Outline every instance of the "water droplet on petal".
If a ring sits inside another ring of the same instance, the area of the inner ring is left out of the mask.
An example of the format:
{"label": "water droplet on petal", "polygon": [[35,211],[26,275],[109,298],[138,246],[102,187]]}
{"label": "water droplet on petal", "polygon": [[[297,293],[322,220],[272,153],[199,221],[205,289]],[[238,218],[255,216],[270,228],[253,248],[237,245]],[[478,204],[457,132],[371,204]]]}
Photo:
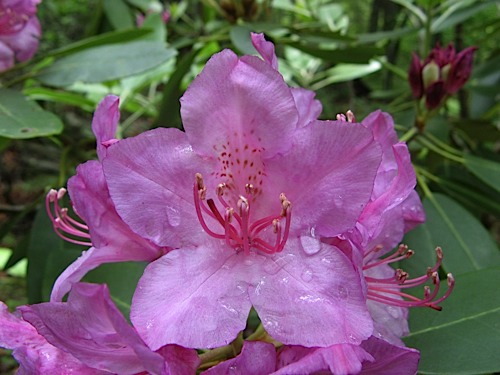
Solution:
{"label": "water droplet on petal", "polygon": [[265,261],[264,266],[264,270],[269,274],[273,275],[277,273],[279,271],[280,267],[273,259],[269,258]]}
{"label": "water droplet on petal", "polygon": [[337,290],[337,294],[339,298],[343,300],[347,299],[349,293],[347,289],[343,286],[339,286]]}
{"label": "water droplet on petal", "polygon": [[311,270],[309,269],[304,269],[301,275],[301,279],[305,282],[310,282],[313,278],[313,274]]}
{"label": "water droplet on petal", "polygon": [[319,252],[321,248],[321,244],[319,240],[315,238],[307,236],[301,236],[300,239],[302,247],[305,253],[309,255],[313,255]]}
{"label": "water droplet on petal", "polygon": [[154,324],[154,321],[152,320],[148,320],[146,323],[146,329],[148,329],[148,330],[152,328],[153,328]]}
{"label": "water droplet on petal", "polygon": [[391,306],[387,306],[387,308],[386,309],[390,316],[392,316],[394,318],[399,318],[400,316],[400,311],[397,307]]}
{"label": "water droplet on petal", "polygon": [[343,197],[340,195],[336,195],[334,198],[334,202],[335,206],[340,207],[342,207],[344,202],[343,201]]}
{"label": "water droplet on petal", "polygon": [[248,257],[246,257],[244,261],[244,264],[247,266],[252,266],[254,264],[254,260]]}
{"label": "water droplet on petal", "polygon": [[172,227],[176,227],[180,225],[181,220],[181,216],[178,210],[172,207],[167,207],[166,209],[166,213],[167,219],[169,223]]}
{"label": "water droplet on petal", "polygon": [[350,341],[355,342],[357,342],[357,338],[352,334],[348,334],[350,335],[348,336]]}

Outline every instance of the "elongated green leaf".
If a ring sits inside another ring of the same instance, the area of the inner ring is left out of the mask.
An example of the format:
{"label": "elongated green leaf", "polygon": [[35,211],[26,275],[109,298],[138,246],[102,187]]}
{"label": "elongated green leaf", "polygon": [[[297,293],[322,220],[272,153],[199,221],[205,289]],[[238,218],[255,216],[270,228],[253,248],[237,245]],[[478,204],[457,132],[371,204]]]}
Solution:
{"label": "elongated green leaf", "polygon": [[153,32],[152,30],[147,28],[139,28],[141,29],[133,28],[135,29],[115,31],[102,34],[93,37],[87,38],[65,46],[50,52],[47,56],[56,57],[60,57],[98,46],[115,44],[118,43],[126,43],[143,37]]}
{"label": "elongated green leaf", "polygon": [[241,53],[257,55],[258,54],[251,41],[250,32],[252,31],[249,27],[237,25],[232,27],[229,34],[231,40],[233,44]]}
{"label": "elongated green leaf", "polygon": [[474,15],[481,11],[487,7],[492,6],[497,0],[487,0],[485,1],[478,1],[471,5],[467,7],[460,6],[460,5],[457,1],[456,6],[451,6],[448,11],[444,12],[441,16],[435,19],[431,24],[431,33],[437,33],[447,28],[451,27],[468,19]]}
{"label": "elongated green leaf", "polygon": [[72,105],[79,107],[92,113],[95,109],[95,103],[82,95],[73,93],[66,91],[61,91],[48,88],[44,87],[32,87],[24,90],[23,91],[24,94],[33,99],[60,103]]}
{"label": "elongated green leaf", "polygon": [[382,48],[367,46],[362,48],[356,47],[350,47],[335,49],[325,49],[297,42],[288,42],[287,44],[290,46],[298,49],[313,56],[318,57],[332,63],[352,63],[356,64],[361,63],[366,63],[373,57],[377,55],[382,55],[383,53]]}
{"label": "elongated green leaf", "polygon": [[500,255],[497,247],[486,230],[476,218],[460,205],[445,195],[435,193],[432,197],[424,200],[424,206],[427,217],[425,227],[432,246],[442,246],[444,253],[443,265],[446,271],[457,275],[489,267],[500,265]]}
{"label": "elongated green leaf", "polygon": [[311,86],[312,90],[317,90],[328,85],[335,83],[348,81],[360,78],[373,73],[381,69],[382,65],[381,63],[375,60],[371,60],[368,64],[339,64],[332,68],[327,71],[327,78],[317,82]]}
{"label": "elongated green leaf", "polygon": [[488,185],[493,188],[500,192],[500,163],[481,158],[469,154],[465,154],[465,165],[467,169]]}
{"label": "elongated green leaf", "polygon": [[500,331],[498,323],[500,322],[500,295],[497,282],[500,278],[500,268],[496,267],[461,275],[456,277],[456,285],[451,297],[442,303],[443,311],[439,312],[428,309],[413,309],[410,314],[410,333],[404,340],[408,346],[419,349],[421,353],[421,360],[419,366],[419,373],[426,374],[468,374],[493,373],[500,370],[500,358],[498,354]]}
{"label": "elongated green leaf", "polygon": [[98,83],[121,78],[144,72],[165,62],[176,55],[176,51],[172,49],[166,49],[162,44],[152,41],[135,41],[130,43],[109,45],[88,49],[60,59],[47,68],[41,71],[38,77],[41,81],[49,85],[60,87],[65,87],[79,81],[87,83]]}
{"label": "elongated green leaf", "polygon": [[0,89],[0,136],[15,139],[24,139],[51,135],[60,133],[63,129],[63,125],[60,119],[55,115],[50,112],[45,111],[35,102],[30,101],[23,95],[17,91],[5,89]]}
{"label": "elongated green leaf", "polygon": [[134,27],[134,21],[130,9],[126,3],[122,0],[104,0],[103,5],[106,16],[112,25],[116,29],[125,29]]}

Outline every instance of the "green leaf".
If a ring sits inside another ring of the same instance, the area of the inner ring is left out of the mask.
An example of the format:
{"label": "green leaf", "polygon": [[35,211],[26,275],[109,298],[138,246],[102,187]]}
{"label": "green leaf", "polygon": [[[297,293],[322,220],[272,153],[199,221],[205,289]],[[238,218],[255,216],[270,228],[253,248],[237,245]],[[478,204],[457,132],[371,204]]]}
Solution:
{"label": "green leaf", "polygon": [[127,4],[122,0],[104,0],[103,5],[105,13],[107,18],[111,24],[115,29],[125,29],[134,27],[134,20]]}
{"label": "green leaf", "polygon": [[112,298],[118,307],[126,317],[129,317],[132,298],[138,282],[143,273],[147,263],[141,262],[121,262],[123,263],[104,264],[93,270],[84,277],[83,281],[96,283],[100,284],[104,283],[108,285]]}
{"label": "green leaf", "polygon": [[497,2],[496,0],[491,0],[489,1],[479,1],[467,7],[463,7],[463,4],[467,4],[467,2],[458,2],[449,7],[441,16],[432,21],[431,26],[431,33],[438,33],[442,31],[466,20],[473,16],[477,13],[490,6]]}
{"label": "green leaf", "polygon": [[366,63],[373,57],[377,55],[382,55],[383,53],[382,49],[378,47],[367,46],[361,47],[348,47],[336,49],[324,49],[314,46],[303,44],[299,42],[289,42],[286,44],[311,55],[325,60],[332,63],[351,63],[355,64]]}
{"label": "green leaf", "polygon": [[136,41],[124,44],[118,44],[101,46],[79,52],[69,56],[63,57],[47,68],[40,72],[38,78],[46,84],[61,87],[65,87],[79,81],[87,83],[98,83],[121,78],[144,72],[157,66],[175,56],[176,51],[172,49],[166,49],[162,44],[152,41]]}
{"label": "green leaf", "polygon": [[153,31],[147,28],[139,28],[141,29],[133,28],[135,29],[115,31],[102,34],[93,37],[87,38],[65,46],[50,52],[47,56],[54,57],[60,57],[94,47],[113,44],[130,42],[148,35]]}
{"label": "green leaf", "polygon": [[53,284],[62,271],[79,256],[85,248],[81,246],[71,244],[60,239],[55,233],[53,229],[52,224],[45,210],[45,206],[42,205],[37,212],[30,234],[30,243],[28,249],[28,272],[27,279],[29,303],[37,303],[49,300],[50,294]]}
{"label": "green leaf", "polygon": [[63,130],[63,125],[60,119],[52,113],[44,110],[35,102],[30,101],[23,95],[17,91],[6,89],[0,89],[0,136],[15,139],[24,139],[58,134]]}
{"label": "green leaf", "polygon": [[311,88],[314,91],[334,83],[343,82],[352,80],[360,78],[373,73],[381,69],[382,65],[379,61],[372,60],[367,64],[338,64],[332,68],[327,70],[326,74],[327,78],[324,79],[313,84]]}
{"label": "green leaf", "polygon": [[443,311],[439,312],[429,309],[413,309],[410,314],[410,333],[404,340],[409,347],[414,347],[420,350],[421,356],[419,367],[419,373],[426,374],[466,374],[493,373],[500,370],[500,358],[498,352],[500,332],[498,322],[500,322],[500,295],[497,282],[500,278],[500,267],[464,274],[456,277],[456,283],[455,288],[450,297],[442,303]]}
{"label": "green leaf", "polygon": [[92,112],[95,110],[95,103],[92,101],[79,94],[74,93],[66,91],[61,91],[48,88],[44,87],[31,87],[23,90],[23,93],[30,98],[36,100],[40,100],[53,102],[66,104],[79,107],[87,111]]}
{"label": "green leaf", "polygon": [[233,26],[230,30],[229,35],[232,42],[235,47],[243,54],[258,55],[258,53],[254,47],[251,40],[250,32],[253,30],[246,26]]}
{"label": "green leaf", "polygon": [[493,188],[500,192],[500,163],[485,159],[481,158],[468,154],[466,154],[464,160],[465,158],[465,165],[468,170],[488,185]]}
{"label": "green leaf", "polygon": [[[424,227],[429,241],[427,246],[441,246],[444,253],[443,266],[447,272],[451,272],[456,275],[489,267],[500,265],[500,255],[497,247],[486,230],[476,218],[460,205],[445,195],[434,193],[423,201],[427,218]],[[406,263],[414,263],[410,261]]]}

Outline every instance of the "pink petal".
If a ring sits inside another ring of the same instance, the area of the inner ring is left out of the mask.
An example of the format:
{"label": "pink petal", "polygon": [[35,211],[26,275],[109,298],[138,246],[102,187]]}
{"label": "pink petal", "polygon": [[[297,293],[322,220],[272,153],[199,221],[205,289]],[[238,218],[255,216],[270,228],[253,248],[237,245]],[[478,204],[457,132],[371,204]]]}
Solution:
{"label": "pink petal", "polygon": [[257,265],[262,262],[263,257],[255,254],[246,256],[222,245],[220,241],[205,239],[204,244],[194,248],[184,248],[172,251],[148,266],[139,282],[132,302],[131,319],[141,336],[151,348],[156,349],[164,345],[173,343],[187,347],[198,348],[211,348],[226,345],[235,339],[239,332],[245,328],[247,317],[251,307],[247,289],[258,270]]}
{"label": "pink petal", "polygon": [[299,114],[298,127],[302,127],[307,125],[311,122],[317,120],[322,111],[322,106],[319,100],[315,99],[316,94],[312,91],[301,88],[291,88],[291,91],[294,98],[297,109]]}
{"label": "pink petal", "polygon": [[371,132],[358,124],[334,121],[318,121],[297,131],[292,149],[286,154],[268,161],[266,167],[266,173],[273,178],[273,186],[269,187],[269,196],[278,196],[282,191],[292,203],[292,227],[312,230],[318,235],[331,237],[351,229],[370,198],[377,169],[381,158],[380,147],[373,139]]}
{"label": "pink petal", "polygon": [[200,358],[195,350],[186,348],[176,345],[166,345],[157,351],[165,360],[165,368],[161,375],[192,374],[196,374],[197,369],[200,364]]}
{"label": "pink petal", "polygon": [[232,149],[243,148],[247,145],[257,146],[263,149],[263,155],[267,158],[290,148],[290,135],[295,130],[297,122],[297,112],[291,92],[280,74],[268,64],[255,56],[246,56],[239,58],[231,51],[225,50],[212,57],[198,77],[193,81],[181,100],[181,114],[186,133],[195,151],[204,156],[213,156],[215,151],[229,142]]}
{"label": "pink petal", "polygon": [[202,372],[202,375],[221,375],[225,374],[244,375],[260,375],[273,373],[276,365],[276,353],[274,345],[265,342],[257,341],[244,341],[243,347],[240,354],[234,358],[226,360],[206,371]]}
{"label": "pink petal", "polygon": [[404,229],[405,233],[409,231],[425,221],[425,212],[421,200],[416,191],[412,191],[403,203],[402,206],[405,227]]}
{"label": "pink petal", "polygon": [[251,36],[252,44],[261,56],[273,69],[278,70],[278,61],[275,52],[274,44],[272,42],[266,41],[262,33],[259,34],[251,32]]}
{"label": "pink petal", "polygon": [[68,180],[68,186],[74,208],[87,223],[94,247],[85,252],[60,275],[56,281],[51,294],[51,301],[61,301],[65,294],[71,289],[71,285],[79,281],[86,273],[102,264],[127,261],[151,261],[162,255],[166,251],[131,231],[118,215],[109,196],[101,165],[98,161],[90,161],[77,167],[77,174]]}
{"label": "pink petal", "polygon": [[0,39],[10,47],[14,52],[18,61],[25,61],[31,59],[34,55],[38,48],[41,31],[40,23],[36,17],[30,17],[24,27],[18,32],[13,34],[0,36]]}
{"label": "pink petal", "polygon": [[115,139],[116,132],[120,118],[119,105],[119,97],[112,95],[108,95],[100,102],[94,114],[92,122],[92,129],[96,137],[97,143],[97,152],[99,159],[105,158],[107,146],[102,143]]}
{"label": "pink petal", "polygon": [[44,374],[65,375],[71,373],[87,375],[94,375],[103,374],[104,372],[94,369],[88,367],[82,363],[70,354],[59,349],[48,343],[44,337],[40,335],[34,327],[27,322],[14,315],[9,313],[6,305],[0,302],[0,347],[12,349],[14,358],[19,362],[20,367],[17,373],[21,375]]}
{"label": "pink petal", "polygon": [[[409,334],[408,319],[408,308],[393,306],[378,302],[367,300],[367,306],[374,322],[374,331],[373,336],[382,339],[395,345],[402,346],[404,345],[400,338]],[[380,279],[386,279],[394,276],[394,269],[388,265],[381,265],[364,271],[364,276]],[[402,299],[400,296],[390,295],[391,298]]]}
{"label": "pink petal", "polygon": [[28,321],[52,344],[70,353],[84,363],[94,368],[114,373],[127,374],[134,374],[146,370],[158,375],[162,370],[164,361],[160,355],[151,351],[142,341],[133,328],[129,325],[111,300],[107,287],[91,284],[74,284],[67,303],[44,303],[20,308],[24,319]]}
{"label": "pink petal", "polygon": [[314,253],[303,247],[306,242],[310,247],[310,240],[306,241],[302,239],[289,239],[283,252],[268,258],[260,267],[258,284],[251,286],[250,299],[266,330],[273,338],[285,344],[308,346],[328,346],[341,343],[358,344],[372,334],[372,320],[366,308],[366,302],[358,274],[347,257],[338,248],[322,243],[318,243]]}
{"label": "pink petal", "polygon": [[372,362],[364,362],[361,374],[370,375],[413,375],[417,373],[419,360],[420,356],[418,351],[414,349],[392,345],[383,340],[372,337],[361,344],[362,348],[372,355],[376,359]]}
{"label": "pink petal", "polygon": [[120,216],[131,229],[142,237],[146,238],[161,246],[179,247],[186,243],[191,245],[205,236],[197,218],[193,197],[193,187],[195,180],[195,174],[199,172],[208,176],[214,169],[209,161],[204,161],[193,152],[184,133],[176,129],[159,128],[141,134],[137,137],[125,139],[109,147],[103,165],[111,196],[117,211]]}
{"label": "pink petal", "polygon": [[11,68],[14,64],[14,53],[11,48],[7,45],[0,39],[0,72],[2,72]]}
{"label": "pink petal", "polygon": [[362,348],[356,345],[341,344],[323,348],[284,347],[279,354],[278,366],[280,369],[273,374],[277,375],[310,374],[322,371],[329,371],[333,374],[340,375],[358,374],[362,368],[362,364],[374,359],[369,353]]}

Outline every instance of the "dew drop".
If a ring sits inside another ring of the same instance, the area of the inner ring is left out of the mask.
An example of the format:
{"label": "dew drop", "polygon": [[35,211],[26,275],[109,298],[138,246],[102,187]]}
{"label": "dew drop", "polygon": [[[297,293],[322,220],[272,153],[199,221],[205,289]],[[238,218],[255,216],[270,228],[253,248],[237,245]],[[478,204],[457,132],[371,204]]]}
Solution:
{"label": "dew drop", "polygon": [[307,269],[304,269],[301,275],[301,279],[305,282],[310,282],[313,278],[313,274],[311,270],[306,268]]}
{"label": "dew drop", "polygon": [[343,300],[347,299],[348,295],[349,294],[347,289],[343,286],[339,286],[337,290],[337,294],[339,298]]}
{"label": "dew drop", "polygon": [[166,213],[167,219],[169,223],[172,227],[176,227],[180,225],[181,220],[181,216],[178,210],[172,207],[167,207],[166,209]]}
{"label": "dew drop", "polygon": [[344,198],[340,195],[336,195],[333,200],[334,200],[334,204],[338,207],[342,207],[344,202],[343,199]]}
{"label": "dew drop", "polygon": [[152,320],[148,320],[146,323],[146,329],[148,330],[154,327],[154,321]]}
{"label": "dew drop", "polygon": [[301,244],[304,251],[307,255],[313,255],[319,252],[321,248],[321,244],[319,240],[315,238],[308,236],[304,236],[300,237]]}
{"label": "dew drop", "polygon": [[273,275],[277,273],[280,269],[280,267],[273,259],[269,258],[265,261],[264,265],[264,269],[268,274]]}
{"label": "dew drop", "polygon": [[351,342],[357,342],[357,338],[352,334],[348,334],[350,335],[348,337]]}
{"label": "dew drop", "polygon": [[400,312],[398,308],[393,306],[387,306],[387,308],[386,309],[390,316],[396,319],[400,317]]}

